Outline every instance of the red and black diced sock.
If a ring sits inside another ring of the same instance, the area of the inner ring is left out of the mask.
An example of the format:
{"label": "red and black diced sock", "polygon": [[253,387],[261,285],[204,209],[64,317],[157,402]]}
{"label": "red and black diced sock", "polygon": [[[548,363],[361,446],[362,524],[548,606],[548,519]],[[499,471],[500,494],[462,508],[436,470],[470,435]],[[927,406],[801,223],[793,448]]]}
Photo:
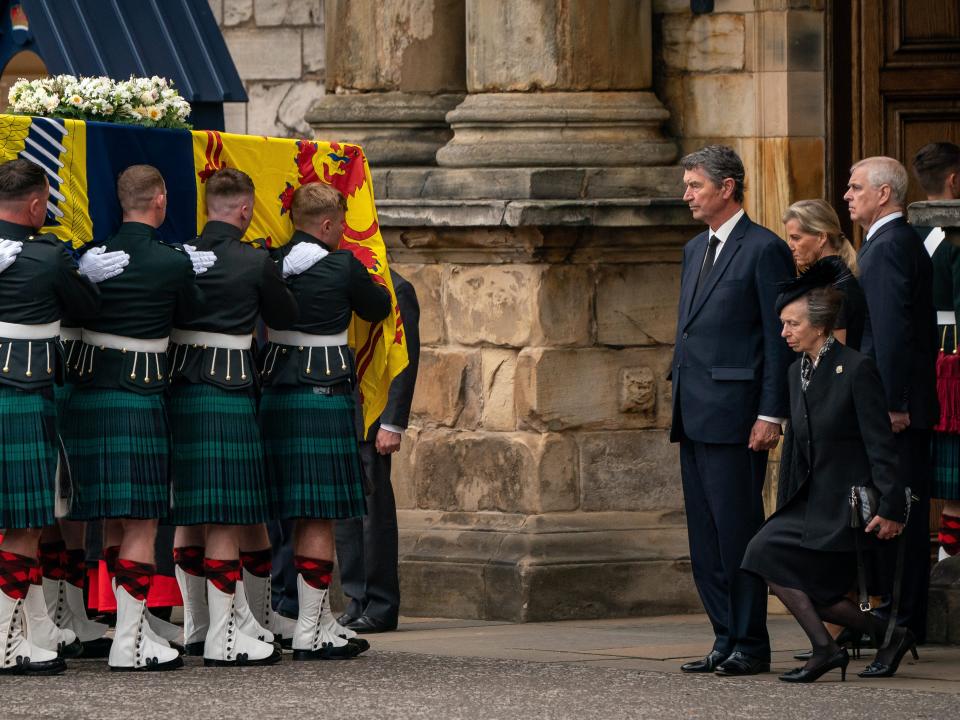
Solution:
{"label": "red and black diced sock", "polygon": [[57,581],[64,579],[65,575],[63,566],[63,562],[66,549],[64,542],[61,540],[48,543],[41,543],[39,547],[39,560],[43,577]]}
{"label": "red and black diced sock", "polygon": [[204,558],[203,567],[206,578],[219,590],[225,594],[232,595],[236,593],[236,585],[240,578],[241,561],[239,559],[233,560],[222,560],[210,558]]}
{"label": "red and black diced sock", "polygon": [[124,558],[116,558],[116,579],[118,588],[122,587],[136,600],[146,600],[150,587],[152,579],[156,569],[154,565],[131,560]]}
{"label": "red and black diced sock", "polygon": [[952,516],[942,512],[941,517],[941,524],[939,532],[939,544],[944,548],[945,552],[951,556],[957,555],[960,551],[960,517]]}
{"label": "red and black diced sock", "polygon": [[294,562],[296,570],[303,578],[307,584],[316,589],[327,589],[331,582],[334,563],[330,560],[321,560],[298,555],[294,557]]}
{"label": "red and black diced sock", "polygon": [[268,548],[254,551],[241,551],[240,558],[242,564],[242,568],[252,575],[262,578],[271,576],[272,566],[272,549]]}
{"label": "red and black diced sock", "polygon": [[173,548],[173,557],[175,564],[179,566],[185,573],[202,578],[204,574],[204,554],[205,548],[201,546],[180,546]]}
{"label": "red and black diced sock", "polygon": [[86,580],[87,571],[85,550],[81,548],[67,549],[64,554],[65,558],[63,568],[65,581],[72,585],[83,588]]}
{"label": "red and black diced sock", "polygon": [[103,553],[103,557],[106,564],[108,573],[111,575],[116,575],[116,566],[119,555],[120,547],[117,545],[104,548]]}
{"label": "red and black diced sock", "polygon": [[22,599],[26,597],[34,570],[37,566],[37,561],[32,558],[0,550],[0,592],[13,599]]}

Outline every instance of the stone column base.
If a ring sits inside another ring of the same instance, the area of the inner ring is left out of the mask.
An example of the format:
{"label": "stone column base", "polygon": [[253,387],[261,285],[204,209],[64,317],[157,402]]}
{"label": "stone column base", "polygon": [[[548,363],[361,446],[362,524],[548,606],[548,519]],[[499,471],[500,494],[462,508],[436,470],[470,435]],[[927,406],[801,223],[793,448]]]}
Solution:
{"label": "stone column base", "polygon": [[445,120],[445,115],[463,99],[464,95],[446,94],[433,96],[413,93],[386,92],[384,93],[338,94],[326,95],[307,112],[306,119],[319,137],[332,138],[361,145],[372,167],[394,165],[434,165],[436,153],[453,135]]}
{"label": "stone column base", "polygon": [[461,167],[573,166],[642,166],[671,164],[677,156],[677,146],[664,136],[660,127],[670,116],[653,92],[551,92],[546,93],[493,93],[471,94],[446,117],[454,132],[453,139],[437,152],[437,163],[444,166]]}
{"label": "stone column base", "polygon": [[692,580],[685,527],[680,512],[632,512],[556,513],[529,516],[486,513],[446,513],[408,510],[399,512],[402,614],[416,616],[470,618],[519,622],[698,612],[702,609]]}

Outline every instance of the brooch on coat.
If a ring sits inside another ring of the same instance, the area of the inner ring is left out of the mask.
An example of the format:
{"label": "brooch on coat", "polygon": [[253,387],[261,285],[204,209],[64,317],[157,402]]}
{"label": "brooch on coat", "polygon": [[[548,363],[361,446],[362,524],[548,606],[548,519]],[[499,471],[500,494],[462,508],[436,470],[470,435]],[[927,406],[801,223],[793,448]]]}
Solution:
{"label": "brooch on coat", "polygon": [[836,365],[835,372],[837,374],[842,374],[843,370],[843,366],[842,365],[838,365],[837,367]]}

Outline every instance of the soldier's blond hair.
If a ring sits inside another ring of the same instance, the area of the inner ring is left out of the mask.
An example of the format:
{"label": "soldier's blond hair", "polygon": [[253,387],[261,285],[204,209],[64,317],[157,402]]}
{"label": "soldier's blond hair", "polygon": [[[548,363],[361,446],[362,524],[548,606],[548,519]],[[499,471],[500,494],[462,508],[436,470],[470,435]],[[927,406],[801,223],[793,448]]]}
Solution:
{"label": "soldier's blond hair", "polygon": [[165,183],[162,175],[154,166],[142,164],[130,166],[120,173],[117,182],[117,194],[121,207],[125,212],[146,210],[157,195],[165,193]]}
{"label": "soldier's blond hair", "polygon": [[291,206],[291,218],[295,225],[309,224],[315,221],[341,213],[346,212],[347,206],[346,198],[338,191],[330,185],[320,182],[314,182],[299,187],[294,193]]}

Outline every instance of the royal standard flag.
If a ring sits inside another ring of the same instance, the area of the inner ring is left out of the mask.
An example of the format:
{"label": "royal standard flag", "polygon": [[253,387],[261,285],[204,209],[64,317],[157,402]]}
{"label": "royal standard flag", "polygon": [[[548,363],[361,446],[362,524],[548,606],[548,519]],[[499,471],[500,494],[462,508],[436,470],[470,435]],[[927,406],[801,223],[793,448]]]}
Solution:
{"label": "royal standard flag", "polygon": [[46,229],[77,248],[105,240],[120,224],[121,212],[116,195],[116,177],[128,166],[142,163],[156,166],[165,178],[168,195],[167,219],[158,231],[168,243],[186,243],[195,237],[205,218],[203,185],[212,173],[225,166],[245,171],[256,185],[255,215],[245,240],[264,239],[268,247],[282,246],[293,233],[289,210],[294,190],[304,183],[323,182],[332,185],[347,198],[346,229],[340,243],[360,260],[376,282],[389,289],[394,311],[385,321],[372,325],[355,316],[350,328],[350,345],[354,349],[365,426],[368,430],[385,408],[390,381],[408,365],[406,343],[377,217],[370,170],[361,147],[343,143],[248,136],[216,132],[150,128],[66,119],[0,115],[1,161],[22,157],[44,167],[51,182]]}

